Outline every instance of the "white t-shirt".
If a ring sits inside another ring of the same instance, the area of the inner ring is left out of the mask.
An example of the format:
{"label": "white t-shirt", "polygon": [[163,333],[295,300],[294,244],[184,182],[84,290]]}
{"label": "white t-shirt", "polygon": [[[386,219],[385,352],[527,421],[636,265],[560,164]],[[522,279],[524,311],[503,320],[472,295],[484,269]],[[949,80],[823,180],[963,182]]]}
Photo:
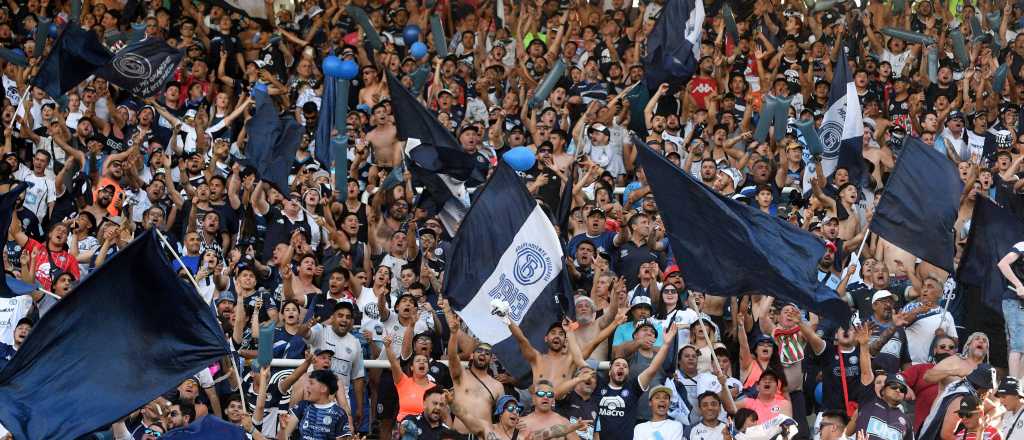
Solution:
{"label": "white t-shirt", "polygon": [[0,342],[13,346],[13,333],[18,322],[27,315],[32,306],[32,298],[28,295],[24,295],[11,298],[0,298]]}
{"label": "white t-shirt", "polygon": [[24,190],[25,194],[24,207],[28,208],[36,215],[41,223],[48,213],[48,203],[56,201],[55,186],[54,179],[45,175],[42,177],[37,176],[33,173],[28,173],[20,178],[31,185]]}
{"label": "white t-shirt", "polygon": [[343,385],[347,387],[351,386],[351,380],[365,377],[361,343],[349,332],[342,336],[338,336],[334,330],[318,323],[314,325],[305,341],[312,350],[328,349],[334,352],[331,365],[331,369],[340,380],[339,386]]}
{"label": "white t-shirt", "polygon": [[[392,311],[386,321],[382,322],[376,321],[383,329],[383,334],[381,334],[371,329],[374,334],[373,339],[377,342],[382,342],[384,335],[390,335],[393,341],[392,346],[392,350],[396,357],[400,357],[405,335],[405,330],[399,321],[398,314]],[[413,335],[422,333],[433,327],[433,317],[429,315],[420,314],[414,325]],[[386,354],[382,351],[378,359],[387,360]]]}
{"label": "white t-shirt", "polygon": [[656,422],[645,422],[635,426],[633,440],[658,440],[681,439],[684,432],[683,424],[671,419],[667,419]]}
{"label": "white t-shirt", "polygon": [[[943,312],[942,308],[936,307],[905,328],[909,351],[913,364],[928,362],[930,355],[929,350],[936,331],[941,325],[947,335],[954,338],[958,337],[953,316],[948,312]],[[904,307],[904,311],[908,310],[915,305],[920,303],[915,301]]]}
{"label": "white t-shirt", "polygon": [[723,440],[722,430],[726,425],[720,421],[715,427],[710,427],[701,422],[694,425],[691,429],[687,440]]}
{"label": "white t-shirt", "polygon": [[379,321],[380,315],[377,298],[372,288],[368,287],[363,287],[356,299],[357,306],[362,314],[362,322],[360,323],[360,327],[365,328],[369,328],[370,321]]}
{"label": "white t-shirt", "polygon": [[688,309],[675,310],[668,314],[665,320],[661,321],[662,330],[666,332],[668,328],[672,323],[682,324],[686,327],[677,330],[677,339],[680,347],[690,343],[690,325],[698,320],[698,315],[695,311]]}

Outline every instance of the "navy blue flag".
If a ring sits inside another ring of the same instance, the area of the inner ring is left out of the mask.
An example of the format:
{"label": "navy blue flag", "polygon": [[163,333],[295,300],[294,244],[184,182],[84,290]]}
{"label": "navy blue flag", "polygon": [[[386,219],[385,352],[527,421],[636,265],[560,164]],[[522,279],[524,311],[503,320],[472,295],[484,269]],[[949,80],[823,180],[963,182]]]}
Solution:
{"label": "navy blue flag", "polygon": [[[331,145],[332,129],[334,125],[336,101],[336,91],[335,80],[329,77],[325,77],[323,93],[319,107],[319,113],[317,123],[317,128],[315,134],[315,159],[326,167],[330,167],[333,161],[333,157]],[[337,128],[340,130],[345,130],[344,126]]]}
{"label": "navy blue flag", "polygon": [[958,269],[957,278],[960,283],[981,288],[984,304],[997,313],[1002,313],[1002,294],[1011,286],[999,269],[997,265],[1016,243],[1024,241],[1024,222],[1009,209],[1000,206],[986,197],[978,196],[976,200],[967,241]]}
{"label": "navy blue flag", "polygon": [[216,317],[195,290],[172,270],[154,232],[150,229],[87,277],[37,323],[21,348],[0,374],[0,423],[18,440],[73,439],[107,426],[147,403],[228,353],[228,346]]}
{"label": "navy blue flag", "polygon": [[426,108],[403,86],[399,80],[389,73],[388,85],[396,122],[397,138],[405,141],[404,156],[415,186],[424,187],[416,205],[426,209],[429,216],[437,215],[450,235],[454,235],[458,225],[468,210],[469,199],[464,182],[484,182],[484,177],[477,164],[477,157],[466,152],[451,132],[441,125],[434,115]]}
{"label": "navy blue flag", "polygon": [[733,296],[756,292],[797,304],[818,314],[845,320],[850,314],[849,306],[832,291],[821,286],[817,279],[817,265],[825,251],[825,244],[815,236],[773,216],[768,215],[717,193],[674,165],[634,136],[634,145],[638,145],[638,156],[663,217],[669,242],[688,287],[713,294]]}
{"label": "navy blue flag", "polygon": [[51,98],[57,99],[86,79],[97,70],[110,62],[113,56],[103,45],[94,32],[81,29],[79,26],[66,26],[46,58],[41,65],[37,74],[31,81],[31,85],[42,88]]}
{"label": "navy blue flag", "polygon": [[283,125],[277,110],[268,94],[254,89],[253,96],[255,103],[253,114],[246,124],[247,143],[245,165],[255,168],[260,167],[259,163],[274,147],[283,130]]}
{"label": "navy blue flag", "polygon": [[244,431],[240,426],[232,424],[214,415],[208,415],[184,427],[172,430],[161,436],[161,440],[246,440],[247,438]]}
{"label": "navy blue flag", "polygon": [[287,115],[281,118],[280,123],[283,127],[279,136],[270,150],[265,151],[264,155],[256,165],[257,173],[261,180],[268,182],[284,195],[288,194],[289,189],[288,178],[295,158],[295,154],[300,145],[305,128],[291,116]]}
{"label": "navy blue flag", "polygon": [[705,14],[703,0],[667,0],[662,8],[653,29],[647,38],[647,53],[644,59],[645,70],[644,79],[646,86],[650,89],[656,89],[661,83],[669,83],[674,89],[682,86],[696,73],[700,57],[700,43]]}
{"label": "navy blue flag", "polygon": [[173,77],[174,73],[184,54],[181,50],[171,47],[162,40],[155,38],[148,38],[130,44],[116,53],[110,63],[96,71],[96,75],[106,79],[111,83],[130,92],[134,96],[145,98],[150,97],[160,92]]}
{"label": "navy blue flag", "polygon": [[954,270],[953,260],[955,251],[954,230],[963,185],[955,165],[941,153],[917,139],[908,136],[905,141],[904,148],[886,185],[869,227],[871,231],[915,256],[950,273]]}
{"label": "navy blue flag", "polygon": [[564,290],[563,251],[556,232],[549,218],[528,191],[520,176],[505,163],[501,161],[489,181],[484,186],[454,238],[446,265],[445,289],[451,305],[475,335],[482,341],[491,344],[504,368],[517,379],[530,374],[530,367],[523,358],[516,341],[507,327],[492,313],[492,301],[499,300],[509,304],[508,318],[517,323],[534,347],[543,347],[545,335],[550,325],[560,320],[564,310],[574,310],[574,306],[565,304],[565,297],[559,294]]}
{"label": "navy blue flag", "polygon": [[[0,196],[0,231],[6,232],[10,227],[14,214],[19,195],[27,188],[27,184],[20,184],[11,188],[7,192]],[[29,285],[16,278],[8,275],[5,283],[0,283],[0,298],[9,298],[30,293],[34,290],[34,286]]]}

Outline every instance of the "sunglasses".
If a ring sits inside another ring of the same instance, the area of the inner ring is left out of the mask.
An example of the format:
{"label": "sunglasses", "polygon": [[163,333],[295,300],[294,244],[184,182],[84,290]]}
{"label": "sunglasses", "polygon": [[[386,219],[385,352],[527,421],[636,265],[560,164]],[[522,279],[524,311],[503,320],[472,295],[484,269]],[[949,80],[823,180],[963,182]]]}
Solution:
{"label": "sunglasses", "polygon": [[541,398],[553,398],[554,396],[554,392],[552,391],[536,391],[534,396]]}
{"label": "sunglasses", "polygon": [[894,385],[889,385],[888,388],[891,389],[896,390],[902,393],[906,393],[907,392],[907,388],[901,385],[892,384]]}
{"label": "sunglasses", "polygon": [[953,345],[938,345],[937,348],[941,349],[950,350],[954,350],[957,348]]}
{"label": "sunglasses", "polygon": [[523,407],[519,405],[515,404],[510,404],[505,407],[505,411],[508,412],[518,415],[522,413],[523,409]]}
{"label": "sunglasses", "polygon": [[144,430],[144,435],[151,435],[157,438],[161,437],[163,433],[159,431],[155,431],[148,428]]}

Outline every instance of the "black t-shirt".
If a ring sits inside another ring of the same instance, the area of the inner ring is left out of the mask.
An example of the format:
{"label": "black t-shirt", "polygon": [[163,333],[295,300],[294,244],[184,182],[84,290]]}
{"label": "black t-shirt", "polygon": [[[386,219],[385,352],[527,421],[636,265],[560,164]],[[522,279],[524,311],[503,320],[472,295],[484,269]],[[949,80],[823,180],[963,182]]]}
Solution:
{"label": "black t-shirt", "polygon": [[263,256],[268,257],[272,255],[274,247],[279,243],[288,243],[291,238],[291,234],[297,229],[299,229],[307,222],[299,221],[293,222],[276,206],[272,206],[264,216],[266,223],[266,229],[263,246]]}
{"label": "black t-shirt", "polygon": [[542,175],[546,175],[548,179],[547,183],[538,189],[535,197],[539,199],[546,204],[549,208],[553,210],[559,206],[559,202],[561,195],[561,186],[562,182],[559,176],[550,169],[541,170],[539,165],[535,164],[533,168],[525,172],[525,177],[528,182],[532,183]]}
{"label": "black t-shirt", "polygon": [[600,383],[594,394],[599,399],[598,408],[598,415],[595,432],[601,432],[601,438],[614,439],[623,439],[632,438],[633,433],[636,422],[636,414],[640,399],[644,393],[638,378],[629,379],[620,389],[613,388],[608,382]]}
{"label": "black t-shirt", "polygon": [[926,90],[926,105],[930,107],[934,105],[936,98],[941,95],[947,96],[951,102],[956,98],[957,92],[957,88],[955,83],[950,84],[948,87],[943,87],[936,83],[931,83]]}
{"label": "black t-shirt", "polygon": [[[597,420],[600,400],[597,393],[592,393],[589,399],[584,399],[573,390],[568,393],[565,397],[556,402],[555,412],[569,420],[569,423],[575,423],[581,420]],[[580,435],[580,439],[593,437],[592,433],[593,427],[587,431],[591,431],[589,436]]]}
{"label": "black t-shirt", "polygon": [[873,315],[873,311],[871,303],[871,299],[873,295],[877,290],[861,282],[857,282],[847,287],[847,293],[852,297],[856,311],[859,313],[861,320],[866,320]]}
{"label": "black t-shirt", "polygon": [[409,417],[407,420],[411,420],[420,430],[420,434],[416,438],[420,440],[432,440],[439,439],[441,434],[442,430],[450,428],[442,422],[436,427],[431,427],[426,417],[422,414]]}
{"label": "black t-shirt", "polygon": [[642,264],[654,261],[660,261],[659,255],[646,245],[640,246],[636,246],[632,241],[628,241],[617,249],[615,256],[615,272],[625,277],[627,284],[627,289],[631,289],[639,283],[639,269]]}
{"label": "black t-shirt", "polygon": [[[832,341],[828,341],[826,348],[819,357],[819,363],[822,368],[823,405],[824,409],[839,410],[845,410],[843,387],[840,375],[840,360],[836,347]],[[862,391],[873,391],[862,385],[860,378],[860,366],[861,354],[858,346],[851,352],[842,354],[846,372],[847,394],[850,401],[856,401]]]}

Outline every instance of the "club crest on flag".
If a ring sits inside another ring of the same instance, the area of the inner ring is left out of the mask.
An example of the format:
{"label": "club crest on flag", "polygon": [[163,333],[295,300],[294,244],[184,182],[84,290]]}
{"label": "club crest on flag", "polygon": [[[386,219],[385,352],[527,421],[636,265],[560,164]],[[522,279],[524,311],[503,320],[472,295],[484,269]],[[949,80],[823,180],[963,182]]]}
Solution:
{"label": "club crest on flag", "polygon": [[118,73],[127,78],[136,79],[146,78],[152,75],[152,66],[148,59],[140,55],[133,53],[126,53],[114,58],[113,67]]}
{"label": "club crest on flag", "polygon": [[523,285],[532,285],[542,280],[546,282],[550,281],[553,266],[549,257],[544,249],[532,243],[523,243],[517,249],[517,256],[515,264],[514,276],[517,282]]}

